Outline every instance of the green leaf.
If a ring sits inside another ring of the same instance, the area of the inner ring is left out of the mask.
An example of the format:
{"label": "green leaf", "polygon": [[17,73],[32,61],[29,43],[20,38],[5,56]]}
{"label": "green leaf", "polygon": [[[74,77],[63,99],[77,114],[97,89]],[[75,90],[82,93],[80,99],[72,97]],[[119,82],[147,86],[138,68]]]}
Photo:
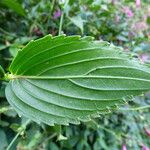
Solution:
{"label": "green leaf", "polygon": [[147,19],[147,24],[149,24],[150,26],[150,16],[148,16]]}
{"label": "green leaf", "polygon": [[5,49],[6,47],[7,49],[7,46],[2,44],[0,44],[0,51]]}
{"label": "green leaf", "polygon": [[1,129],[0,130],[0,137],[1,141],[0,148],[1,150],[5,150],[7,145],[8,145],[8,144],[5,132]]}
{"label": "green leaf", "polygon": [[81,31],[82,35],[84,31],[84,26],[83,28],[84,24],[82,23],[86,22],[79,16],[74,16],[76,17],[71,17],[69,18],[73,24],[77,26]]}
{"label": "green leaf", "polygon": [[53,37],[49,35],[38,40],[32,41],[25,47],[19,51],[16,57],[13,61],[9,69],[11,73],[8,77],[11,79],[6,89],[6,96],[9,102],[20,115],[23,115],[37,122],[42,122],[50,125],[59,124],[68,125],[68,123],[78,124],[81,121],[89,121],[91,118],[98,117],[100,113],[104,113],[120,104],[123,104],[125,99],[131,99],[133,96],[141,94],[150,89],[150,70],[148,67],[141,64],[136,60],[132,59],[119,48],[104,42],[93,41],[91,37],[80,38],[80,36],[64,36],[64,35]]}
{"label": "green leaf", "polygon": [[21,5],[20,6],[20,2],[19,4],[16,0],[2,0],[0,3],[1,4],[2,4],[13,10],[17,13],[22,16],[25,16],[25,11]]}
{"label": "green leaf", "polygon": [[5,74],[5,72],[2,66],[0,64],[0,78],[2,78]]}

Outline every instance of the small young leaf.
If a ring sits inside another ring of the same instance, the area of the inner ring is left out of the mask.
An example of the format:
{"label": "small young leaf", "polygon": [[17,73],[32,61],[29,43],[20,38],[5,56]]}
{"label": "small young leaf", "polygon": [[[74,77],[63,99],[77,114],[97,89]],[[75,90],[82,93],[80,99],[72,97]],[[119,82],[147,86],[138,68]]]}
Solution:
{"label": "small young leaf", "polygon": [[92,38],[88,37],[80,38],[80,36],[65,36],[63,35],[55,37],[49,35],[36,41],[32,41],[18,53],[16,57],[13,61],[9,69],[11,73],[9,77],[11,80],[6,89],[6,96],[9,102],[21,116],[23,115],[37,122],[42,122],[49,125],[60,124],[66,125],[70,123],[77,124],[81,121],[87,121],[94,117],[98,117],[100,113],[107,112],[119,105],[124,103],[124,99],[140,94],[150,89],[150,69],[146,66],[140,64],[137,60],[133,59],[117,47],[113,46],[106,42],[99,42],[92,41]]}
{"label": "small young leaf", "polygon": [[83,26],[84,20],[79,16],[74,16],[76,17],[71,17],[69,18],[73,24],[77,26],[81,31],[82,35],[84,30]]}

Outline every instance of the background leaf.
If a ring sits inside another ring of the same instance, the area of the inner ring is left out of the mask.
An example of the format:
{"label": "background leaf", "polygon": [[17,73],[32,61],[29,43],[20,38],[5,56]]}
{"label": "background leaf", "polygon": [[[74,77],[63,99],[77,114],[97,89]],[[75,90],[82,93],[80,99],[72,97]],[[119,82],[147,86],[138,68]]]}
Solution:
{"label": "background leaf", "polygon": [[69,18],[73,24],[77,26],[81,31],[82,35],[84,31],[84,24],[82,23],[86,22],[79,16],[74,16],[76,17],[69,17]]}
{"label": "background leaf", "polygon": [[1,4],[2,4],[13,10],[17,13],[22,16],[25,16],[25,11],[21,5],[20,3],[19,3],[15,0],[11,1],[13,0],[2,0],[0,3]]}
{"label": "background leaf", "polygon": [[4,150],[8,144],[7,141],[6,136],[4,131],[0,129],[0,137],[1,141],[0,148],[2,150]]}

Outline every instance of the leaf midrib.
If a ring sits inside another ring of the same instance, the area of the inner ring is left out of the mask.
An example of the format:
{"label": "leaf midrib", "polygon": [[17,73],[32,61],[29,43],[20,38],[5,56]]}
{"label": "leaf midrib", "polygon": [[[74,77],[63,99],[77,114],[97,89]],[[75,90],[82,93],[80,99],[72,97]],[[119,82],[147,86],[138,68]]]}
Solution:
{"label": "leaf midrib", "polygon": [[101,76],[95,75],[97,76],[93,75],[88,75],[84,76],[86,75],[82,75],[78,76],[80,75],[74,76],[23,76],[10,74],[9,77],[9,79],[42,79],[40,80],[44,79],[42,80],[49,79],[53,80],[62,79],[119,79],[130,80],[134,80],[141,81],[150,82],[150,80],[138,78],[127,77],[117,76]]}

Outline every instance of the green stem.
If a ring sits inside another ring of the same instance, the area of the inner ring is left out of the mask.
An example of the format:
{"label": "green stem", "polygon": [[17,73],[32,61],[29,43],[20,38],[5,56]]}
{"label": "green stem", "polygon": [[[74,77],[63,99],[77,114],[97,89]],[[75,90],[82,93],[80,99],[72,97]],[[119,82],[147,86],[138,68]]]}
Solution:
{"label": "green stem", "polygon": [[61,35],[63,22],[64,16],[64,11],[66,8],[69,2],[69,0],[65,0],[65,2],[63,6],[61,11],[62,11],[60,20],[59,29],[58,35]]}
{"label": "green stem", "polygon": [[107,128],[106,128],[103,126],[99,124],[97,124],[97,121],[96,123],[93,119],[92,122],[96,124],[97,126],[99,126],[97,127],[102,129],[108,133],[113,134],[111,135],[115,135],[114,136],[117,140],[121,142],[122,141],[122,137],[124,137],[128,139],[130,139],[134,141],[138,141],[136,142],[141,143],[140,141],[133,137],[131,137],[123,133],[122,133],[119,135],[118,135],[113,131]]}
{"label": "green stem", "polygon": [[116,135],[116,133],[111,130],[100,125],[99,124],[99,128],[100,128],[111,134],[115,136],[115,138],[119,141],[121,141],[121,137]]}
{"label": "green stem", "polygon": [[97,126],[97,127],[102,129],[107,132],[113,135],[114,135],[115,138],[119,141],[121,141],[121,137],[118,135],[113,131],[107,128],[106,128],[103,126],[99,124],[94,120],[91,121]]}
{"label": "green stem", "polygon": [[55,4],[55,0],[52,0],[51,10],[51,14],[53,12],[54,4]]}
{"label": "green stem", "polygon": [[57,133],[54,133],[51,135],[42,142],[39,146],[40,148],[42,145],[42,144],[47,142],[57,136]]}
{"label": "green stem", "polygon": [[26,130],[27,125],[32,121],[28,120],[24,123],[26,124],[24,124],[19,128],[23,128],[20,130],[19,131],[13,139],[8,146],[6,150],[10,150],[12,146],[15,142],[21,133]]}
{"label": "green stem", "polygon": [[6,81],[5,76],[5,72],[1,65],[0,66],[0,81]]}
{"label": "green stem", "polygon": [[150,105],[146,105],[148,106],[143,106],[134,108],[128,109],[120,109],[122,110],[125,111],[123,110],[128,111],[135,111],[139,110],[148,109],[150,108]]}
{"label": "green stem", "polygon": [[61,35],[63,22],[64,15],[64,11],[63,9],[60,20],[59,29],[58,35]]}
{"label": "green stem", "polygon": [[3,29],[3,28],[0,27],[0,32],[1,32],[7,35],[14,37],[17,37],[13,34],[11,34]]}
{"label": "green stem", "polygon": [[6,150],[10,150],[12,146],[15,142],[20,134],[20,132],[18,132],[11,142],[8,146]]}
{"label": "green stem", "polygon": [[3,75],[4,77],[5,73],[5,72],[1,65],[0,66],[0,73],[4,74]]}

